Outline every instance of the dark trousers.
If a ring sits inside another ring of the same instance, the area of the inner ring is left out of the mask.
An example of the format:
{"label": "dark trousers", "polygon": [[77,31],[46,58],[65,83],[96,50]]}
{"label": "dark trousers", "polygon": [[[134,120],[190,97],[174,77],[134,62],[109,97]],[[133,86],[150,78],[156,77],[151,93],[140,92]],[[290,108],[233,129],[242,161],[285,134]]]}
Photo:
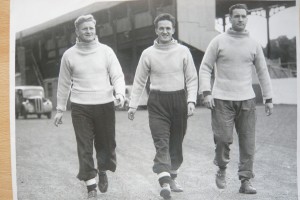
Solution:
{"label": "dark trousers", "polygon": [[149,124],[152,136],[156,150],[156,154],[154,159],[153,172],[158,174],[162,172],[170,172],[170,170],[177,170],[183,162],[182,145],[187,126],[187,103],[184,89],[179,91],[169,92],[154,91],[150,91],[148,102]]}
{"label": "dark trousers", "polygon": [[233,131],[234,125],[238,136],[240,157],[238,174],[240,179],[247,178],[254,178],[253,168],[253,164],[255,151],[255,127],[256,121],[255,104],[255,99],[251,99],[242,101],[230,101],[224,100],[214,99],[215,103],[215,107],[212,111],[212,127],[214,135],[214,141],[216,146],[215,151],[215,156],[214,163],[221,168],[226,168],[226,165],[229,163],[230,159],[229,155],[230,151],[230,146],[233,141]]}
{"label": "dark trousers", "polygon": [[[105,104],[93,105],[84,105],[73,103],[71,105],[71,111],[72,121],[75,132],[77,144],[77,149],[79,161],[79,172],[77,176],[78,179],[85,181],[96,177],[98,171],[99,170],[103,171],[105,170],[109,170],[114,172],[116,169],[116,155],[115,150],[116,146],[115,135],[115,113],[114,106],[113,102]],[[96,153],[97,162],[98,170],[96,169],[94,165],[93,154],[93,146],[95,147]]]}

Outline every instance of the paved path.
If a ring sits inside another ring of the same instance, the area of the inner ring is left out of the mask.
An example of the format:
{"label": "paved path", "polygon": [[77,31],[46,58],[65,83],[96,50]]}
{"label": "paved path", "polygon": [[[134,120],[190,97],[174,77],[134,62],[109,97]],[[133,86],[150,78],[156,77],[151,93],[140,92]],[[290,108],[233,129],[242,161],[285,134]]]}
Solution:
{"label": "paved path", "polygon": [[[231,147],[231,160],[228,170],[228,187],[224,190],[217,189],[214,182],[216,168],[212,162],[214,154],[214,147],[210,121],[210,111],[204,108],[197,108],[195,115],[188,121],[188,132],[184,141],[184,160],[178,180],[186,190],[182,193],[174,194],[172,200],[237,200],[241,199],[250,200],[297,200],[297,195],[296,126],[296,106],[279,105],[275,107],[274,114],[270,117],[265,116],[263,106],[257,106],[257,137],[256,156],[254,165],[256,176],[252,183],[259,192],[255,195],[246,195],[237,193],[240,185],[237,175],[238,159],[237,137],[235,133],[233,145]],[[76,179],[78,164],[75,138],[69,112],[64,114],[64,124],[58,128],[54,127],[53,121],[45,118],[36,120],[35,116],[26,120],[22,119],[16,120],[16,145],[18,200],[77,200],[86,198],[86,192],[84,184]],[[116,111],[117,146],[118,167],[116,173],[108,173],[109,181],[109,189],[107,193],[98,195],[98,199],[109,200],[160,200],[159,189],[156,176],[152,171],[154,148],[148,125],[147,111],[143,110],[137,112],[135,121],[128,121],[126,111]]]}

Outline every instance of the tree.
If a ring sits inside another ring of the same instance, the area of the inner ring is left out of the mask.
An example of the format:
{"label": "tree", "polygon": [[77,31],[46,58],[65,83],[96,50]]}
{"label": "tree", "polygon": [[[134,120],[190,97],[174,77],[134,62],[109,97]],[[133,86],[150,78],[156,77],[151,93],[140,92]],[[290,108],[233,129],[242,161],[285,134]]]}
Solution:
{"label": "tree", "polygon": [[[279,36],[278,38],[270,41],[270,59],[276,59],[280,58],[282,63],[292,62],[296,62],[296,37],[292,38],[293,39],[288,39],[287,36]],[[266,54],[267,48],[266,46],[264,49],[264,53]]]}

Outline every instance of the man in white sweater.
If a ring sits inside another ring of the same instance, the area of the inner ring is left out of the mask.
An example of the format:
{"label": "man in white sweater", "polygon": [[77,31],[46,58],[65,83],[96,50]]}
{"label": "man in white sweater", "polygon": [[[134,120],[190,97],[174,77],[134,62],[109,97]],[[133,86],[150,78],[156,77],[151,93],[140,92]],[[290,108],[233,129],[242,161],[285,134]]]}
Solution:
{"label": "man in white sweater", "polygon": [[[75,26],[77,38],[76,44],[65,52],[62,57],[58,82],[57,99],[57,112],[54,118],[54,122],[56,126],[62,123],[62,119],[63,113],[66,109],[67,101],[70,93],[72,123],[74,127],[76,137],[79,162],[79,172],[77,176],[78,179],[86,182],[88,193],[88,198],[97,198],[96,181],[97,173],[99,177],[98,189],[102,192],[107,192],[108,184],[106,170],[116,171],[116,155],[115,150],[116,146],[115,135],[115,116],[114,103],[118,106],[123,106],[124,102],[125,88],[125,84],[123,72],[118,60],[115,54],[111,48],[98,42],[95,26],[96,22],[92,15],[85,15],[77,18],[75,22]],[[97,166],[97,170],[94,165],[93,152],[93,144],[96,150]],[[115,98],[112,91],[115,91]]]}
{"label": "man in white sweater", "polygon": [[[216,183],[217,187],[222,189],[226,187],[226,168],[229,161],[230,146],[233,141],[233,129],[235,125],[238,136],[240,157],[238,174],[241,181],[240,193],[255,194],[256,190],[251,184],[250,179],[254,177],[253,169],[253,165],[255,150],[255,125],[256,121],[255,106],[255,94],[252,87],[252,70],[254,65],[260,84],[265,105],[265,110],[268,116],[272,114],[273,107],[272,100],[272,88],[267,66],[261,46],[255,41],[249,37],[249,32],[245,29],[247,22],[247,18],[248,10],[246,4],[236,4],[229,8],[231,28],[224,33],[219,35],[212,40],[206,51],[201,64],[199,72],[199,91],[204,97],[204,103],[212,112],[212,129],[214,134],[215,150],[215,155],[214,162],[219,168],[216,175]],[[213,88],[211,94],[211,77],[214,70],[215,78]]]}
{"label": "man in white sweater", "polygon": [[174,180],[177,176],[178,170],[183,161],[182,148],[182,143],[186,132],[187,124],[187,118],[192,115],[195,108],[197,93],[198,82],[196,69],[190,52],[188,48],[178,43],[172,36],[175,31],[175,18],[169,14],[161,14],[154,19],[155,31],[158,37],[155,41],[153,45],[143,51],[136,70],[128,113],[128,118],[133,120],[136,111],[139,104],[139,100],[147,82],[148,77],[150,77],[150,92],[148,101],[149,125],[156,150],[156,154],[154,159],[153,172],[157,174],[161,187],[160,195],[165,199],[171,198],[171,190],[177,192],[182,192],[183,190],[179,184]]}

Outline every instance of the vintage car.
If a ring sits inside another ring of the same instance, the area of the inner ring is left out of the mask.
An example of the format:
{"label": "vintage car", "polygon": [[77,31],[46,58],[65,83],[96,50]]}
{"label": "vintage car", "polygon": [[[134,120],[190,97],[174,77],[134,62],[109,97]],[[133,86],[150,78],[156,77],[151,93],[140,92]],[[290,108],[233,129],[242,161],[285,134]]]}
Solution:
{"label": "vintage car", "polygon": [[52,103],[49,99],[45,98],[44,91],[43,87],[39,86],[16,86],[15,89],[15,117],[18,118],[19,116],[23,116],[25,120],[26,119],[28,115],[35,114],[36,114],[39,119],[42,115],[46,115],[49,120],[51,118],[52,108],[53,108]]}

